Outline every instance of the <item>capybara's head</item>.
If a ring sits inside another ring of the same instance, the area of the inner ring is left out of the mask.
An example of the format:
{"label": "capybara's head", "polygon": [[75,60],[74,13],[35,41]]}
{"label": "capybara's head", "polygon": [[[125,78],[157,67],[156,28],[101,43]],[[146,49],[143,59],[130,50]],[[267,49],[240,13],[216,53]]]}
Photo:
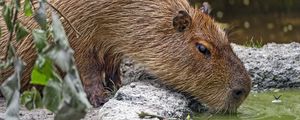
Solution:
{"label": "capybara's head", "polygon": [[178,90],[189,94],[201,103],[206,104],[212,112],[218,112],[235,113],[237,109],[249,94],[251,87],[251,80],[244,66],[241,61],[232,50],[229,40],[223,30],[207,15],[197,10],[179,10],[173,17],[172,19],[173,35],[168,45],[163,48],[167,53],[162,61],[163,65],[157,64],[158,69],[165,69],[162,71],[158,72],[158,76],[160,76],[167,85],[173,86]]}

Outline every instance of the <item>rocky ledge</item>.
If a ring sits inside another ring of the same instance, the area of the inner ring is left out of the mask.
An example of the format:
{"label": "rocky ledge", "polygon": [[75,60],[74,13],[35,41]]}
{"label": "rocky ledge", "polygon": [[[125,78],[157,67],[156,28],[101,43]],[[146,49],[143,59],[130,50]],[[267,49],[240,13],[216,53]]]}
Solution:
{"label": "rocky ledge", "polygon": [[233,45],[234,50],[238,56],[243,62],[251,77],[253,82],[253,90],[257,91],[266,90],[274,88],[295,88],[300,87],[300,43],[280,44],[271,43],[266,45],[261,48],[249,48],[237,45]]}

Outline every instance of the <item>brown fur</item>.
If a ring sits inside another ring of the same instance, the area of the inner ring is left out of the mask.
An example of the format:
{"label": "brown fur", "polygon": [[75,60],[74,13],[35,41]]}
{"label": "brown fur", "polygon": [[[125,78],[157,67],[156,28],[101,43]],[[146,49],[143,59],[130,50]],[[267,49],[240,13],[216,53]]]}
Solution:
{"label": "brown fur", "polygon": [[[167,85],[173,86],[176,89],[188,93],[201,102],[206,104],[214,110],[235,111],[249,93],[251,84],[250,79],[244,67],[241,62],[232,50],[225,34],[214,22],[210,17],[200,12],[200,10],[192,8],[186,0],[57,0],[54,5],[65,15],[82,35],[76,39],[76,34],[65,21],[64,24],[70,43],[75,52],[75,59],[86,91],[93,105],[98,106],[104,102],[105,90],[102,81],[111,79],[119,84],[120,79],[119,66],[122,56],[128,56],[135,60],[144,64],[152,73],[156,75]],[[30,72],[36,58],[36,53],[30,35],[26,39],[17,45],[17,52],[27,64],[22,83],[24,89],[28,88],[30,79]],[[191,17],[192,22],[188,27],[188,29],[182,32],[175,29],[172,21],[179,11],[186,11]],[[207,47],[211,53],[211,58],[208,59],[196,49],[195,44],[200,43]],[[241,98],[235,99],[231,96],[234,88],[240,88],[244,90]],[[31,29],[37,26],[32,19],[22,22]],[[8,36],[5,30],[0,42],[3,49],[6,44]],[[1,82],[9,76],[11,70],[1,72],[2,77]],[[6,51],[1,49],[0,55],[4,55]],[[1,17],[1,28],[4,28],[3,21]]]}

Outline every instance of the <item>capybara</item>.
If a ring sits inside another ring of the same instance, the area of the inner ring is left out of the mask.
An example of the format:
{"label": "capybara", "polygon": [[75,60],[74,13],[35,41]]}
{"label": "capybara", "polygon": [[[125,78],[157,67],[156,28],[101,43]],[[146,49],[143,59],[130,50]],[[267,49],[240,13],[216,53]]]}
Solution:
{"label": "capybara", "polygon": [[[85,90],[91,103],[95,106],[99,106],[105,102],[107,95],[105,83],[112,81],[118,86],[120,83],[120,73],[119,68],[122,57],[127,56],[136,61],[143,64],[150,72],[160,78],[165,85],[170,86],[177,90],[188,94],[192,96],[200,102],[206,104],[213,111],[235,112],[247,96],[251,87],[251,81],[245,68],[240,60],[233,51],[226,35],[214,21],[200,10],[190,6],[188,0],[56,0],[53,4],[71,23],[82,35],[77,38],[76,33],[63,18],[63,23],[70,43],[75,52],[74,56],[76,61]],[[31,35],[21,42],[15,44],[17,48],[17,53],[27,64],[22,80],[22,89],[28,89],[30,78],[30,73],[37,57]],[[4,49],[8,40],[8,35],[7,30],[3,30],[3,34],[1,38],[1,54],[3,57],[7,49]],[[21,16],[20,21],[31,30],[38,27],[33,19],[25,19]],[[1,83],[11,74],[12,68],[1,72]],[[1,18],[1,28],[5,28],[3,18]]]}

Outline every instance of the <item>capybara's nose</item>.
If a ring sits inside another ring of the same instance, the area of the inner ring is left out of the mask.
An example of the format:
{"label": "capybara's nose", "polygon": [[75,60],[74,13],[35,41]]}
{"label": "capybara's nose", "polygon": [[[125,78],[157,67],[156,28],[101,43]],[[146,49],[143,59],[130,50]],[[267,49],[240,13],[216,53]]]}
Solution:
{"label": "capybara's nose", "polygon": [[243,88],[239,88],[241,87],[237,88],[233,88],[232,91],[232,97],[237,100],[239,100],[244,97],[242,96],[245,96],[246,92],[247,91]]}

